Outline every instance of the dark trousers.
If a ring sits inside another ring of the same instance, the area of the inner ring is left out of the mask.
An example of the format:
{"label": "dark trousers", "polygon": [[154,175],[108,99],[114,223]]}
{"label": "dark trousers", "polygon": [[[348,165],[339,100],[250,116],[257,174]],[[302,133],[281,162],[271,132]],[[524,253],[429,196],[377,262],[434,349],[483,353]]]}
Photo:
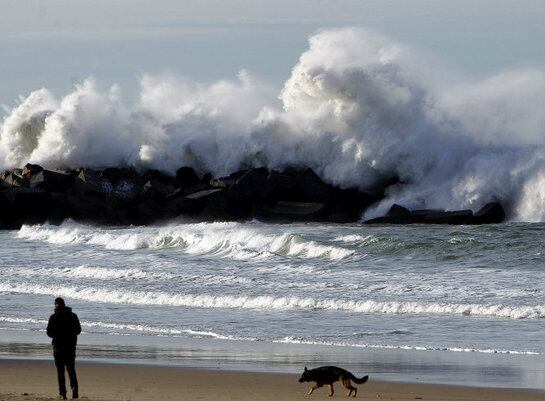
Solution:
{"label": "dark trousers", "polygon": [[77,391],[78,385],[76,373],[75,368],[75,348],[71,349],[58,349],[54,350],[54,355],[55,363],[57,370],[57,376],[59,388],[59,395],[66,395],[65,368],[68,373],[70,384],[72,391]]}

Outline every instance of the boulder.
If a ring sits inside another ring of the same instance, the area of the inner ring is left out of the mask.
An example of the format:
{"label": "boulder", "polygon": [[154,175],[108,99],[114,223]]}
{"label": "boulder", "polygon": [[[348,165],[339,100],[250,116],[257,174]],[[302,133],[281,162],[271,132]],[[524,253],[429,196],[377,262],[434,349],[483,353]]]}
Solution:
{"label": "boulder", "polygon": [[264,205],[258,210],[259,217],[265,220],[285,220],[290,221],[295,220],[299,221],[304,220],[322,220],[322,214],[325,205],[323,203],[307,202],[280,201],[272,205]]}
{"label": "boulder", "polygon": [[378,217],[366,220],[362,223],[367,224],[394,224],[396,223],[392,223],[390,219],[385,216],[382,216]]}
{"label": "boulder", "polygon": [[137,175],[135,171],[131,169],[127,168],[119,168],[111,167],[103,170],[99,175],[105,180],[111,182],[113,186],[119,182],[119,181],[137,177]]}
{"label": "boulder", "polygon": [[66,209],[62,207],[48,215],[45,222],[52,225],[61,225],[64,221],[70,217]]}
{"label": "boulder", "polygon": [[183,188],[179,188],[173,187],[169,187],[169,192],[165,195],[163,199],[167,202],[169,202],[173,200],[185,197],[187,195]]}
{"label": "boulder", "polygon": [[444,212],[444,210],[436,209],[419,209],[411,211],[410,222],[411,223],[420,224],[424,224],[426,221],[426,217],[429,215],[435,215],[439,213]]}
{"label": "boulder", "polygon": [[219,189],[209,189],[211,190],[206,190],[202,191],[186,196],[185,199],[189,201],[201,202],[209,200],[212,197],[223,191]]}
{"label": "boulder", "polygon": [[104,200],[95,196],[87,196],[80,193],[66,195],[66,207],[68,215],[76,220],[80,220],[96,222],[102,222],[107,219],[106,206]]}
{"label": "boulder", "polygon": [[5,202],[10,203],[26,202],[29,199],[39,199],[45,195],[47,195],[46,191],[40,189],[34,188],[6,188],[0,191],[0,195]]}
{"label": "boulder", "polygon": [[260,197],[266,197],[273,191],[274,187],[271,181],[268,179],[269,173],[265,168],[258,168],[256,169],[249,169],[239,178],[235,182],[229,189],[229,193],[235,193],[239,195],[243,198],[248,198],[257,196]]}
{"label": "boulder", "polygon": [[276,170],[271,170],[267,178],[270,183],[276,188],[283,189],[289,189],[293,188],[296,184],[296,179],[295,181],[294,176],[283,173]]}
{"label": "boulder", "polygon": [[0,184],[1,187],[5,188],[9,188],[28,187],[28,181],[24,179],[23,178],[15,169],[13,172],[8,172],[10,173],[5,174],[3,181]]}
{"label": "boulder", "polygon": [[156,169],[150,169],[145,172],[142,176],[143,183],[144,182],[150,181],[155,182],[157,182],[161,184],[166,186],[166,185],[170,184],[173,179],[172,176],[170,176]]}
{"label": "boulder", "polygon": [[361,192],[356,188],[341,189],[337,187],[331,188],[330,199],[328,203],[327,220],[331,222],[346,223],[359,221],[363,212],[366,208],[377,200],[375,197],[367,193]]}
{"label": "boulder", "polygon": [[297,187],[307,196],[310,201],[317,203],[327,203],[330,198],[330,188],[312,169],[308,168],[298,174],[296,178],[297,182]]}
{"label": "boulder", "polygon": [[275,189],[268,179],[268,171],[264,169],[249,169],[233,183],[229,186],[226,192],[227,209],[230,214],[236,218],[244,218],[250,216],[253,212],[254,206],[263,202],[266,197]]}
{"label": "boulder", "polygon": [[176,171],[176,175],[173,181],[173,185],[185,188],[189,188],[201,183],[200,179],[193,168],[189,167],[181,167]]}
{"label": "boulder", "polygon": [[411,214],[410,210],[402,206],[397,204],[393,204],[389,210],[386,215],[388,217],[402,219],[408,220],[410,218]]}
{"label": "boulder", "polygon": [[160,221],[168,217],[168,212],[159,201],[152,199],[146,199],[139,203],[136,207],[138,212],[139,218],[139,224],[149,224]]}
{"label": "boulder", "polygon": [[473,224],[473,212],[470,210],[458,210],[456,211],[449,211],[433,213],[427,214],[424,221],[425,224],[451,224],[455,225],[468,224]]}
{"label": "boulder", "polygon": [[116,183],[111,192],[110,196],[119,201],[124,202],[130,202],[134,200],[138,196],[141,191],[140,186],[133,180],[129,178],[122,178]]}
{"label": "boulder", "polygon": [[23,224],[40,224],[46,222],[49,216],[56,212],[64,207],[64,205],[59,198],[52,197],[50,194],[43,190],[34,188],[22,188],[6,188],[0,192],[0,220],[2,223],[2,228],[17,229]]}
{"label": "boulder", "polygon": [[203,175],[201,178],[201,183],[203,184],[210,185],[210,183],[214,178],[212,174],[208,172],[204,174]]}
{"label": "boulder", "polygon": [[225,201],[222,189],[211,189],[202,191],[182,197],[170,199],[164,203],[164,207],[168,210],[171,215],[176,216],[180,214],[196,215],[202,213],[207,207],[214,211],[214,207],[221,210],[225,209]]}
{"label": "boulder", "polygon": [[209,185],[202,183],[198,183],[198,184],[188,188],[183,188],[184,193],[188,195],[191,194],[207,190],[214,189]]}
{"label": "boulder", "polygon": [[266,196],[265,202],[269,204],[275,203],[281,200],[288,201],[300,201],[303,197],[306,201],[305,194],[300,194],[298,189],[296,187],[297,182],[295,178],[297,174],[289,175],[284,172],[280,172],[276,170],[272,170],[268,172],[267,179],[267,185],[269,189]]}
{"label": "boulder", "polygon": [[366,224],[376,224],[380,223],[387,224],[407,224],[411,223],[424,224],[446,224],[459,225],[501,223],[505,218],[505,213],[501,204],[494,202],[486,205],[475,214],[470,210],[462,210],[448,211],[429,209],[414,210],[410,211],[398,205],[393,205],[385,216],[380,217],[365,221]]}
{"label": "boulder", "polygon": [[237,180],[245,174],[248,170],[240,170],[229,175],[229,176],[217,178],[218,179],[210,179],[209,184],[212,188],[220,189],[223,188],[227,188],[234,184]]}
{"label": "boulder", "polygon": [[226,188],[233,184],[236,180],[235,179],[231,179],[227,177],[223,177],[216,179],[212,178],[209,182],[210,187],[212,187],[212,189],[221,189]]}
{"label": "boulder", "polygon": [[29,188],[37,188],[45,190],[49,192],[63,192],[72,187],[74,181],[74,177],[69,174],[57,172],[47,170],[43,170],[31,176],[29,180]]}
{"label": "boulder", "polygon": [[385,216],[379,217],[365,221],[364,224],[407,224],[411,223],[411,212],[404,207],[397,204],[393,204]]}
{"label": "boulder", "polygon": [[130,207],[123,208],[119,208],[109,211],[109,220],[104,224],[113,225],[127,225],[140,224],[141,220],[139,210],[138,208]]}
{"label": "boulder", "polygon": [[487,204],[477,211],[474,216],[474,224],[491,224],[500,223],[504,222],[506,216],[504,210],[502,206],[499,202],[492,202]]}
{"label": "boulder", "polygon": [[100,173],[96,171],[88,169],[82,169],[76,178],[74,187],[77,192],[81,194],[86,196],[103,197],[111,193],[113,189],[113,185],[109,180],[102,178]]}
{"label": "boulder", "polygon": [[22,177],[26,179],[28,179],[32,176],[44,170],[41,166],[34,164],[27,163],[23,168],[22,173]]}
{"label": "boulder", "polygon": [[144,183],[140,190],[139,197],[143,199],[154,199],[156,200],[163,199],[169,194],[175,191],[183,191],[172,186],[166,184],[158,180],[151,179]]}
{"label": "boulder", "polygon": [[279,172],[275,170],[270,171],[267,179],[269,182],[269,190],[267,196],[269,203],[273,203],[281,201],[320,203],[328,203],[330,199],[330,194],[331,188],[321,180],[321,179],[313,170],[309,168],[302,170],[289,168]]}

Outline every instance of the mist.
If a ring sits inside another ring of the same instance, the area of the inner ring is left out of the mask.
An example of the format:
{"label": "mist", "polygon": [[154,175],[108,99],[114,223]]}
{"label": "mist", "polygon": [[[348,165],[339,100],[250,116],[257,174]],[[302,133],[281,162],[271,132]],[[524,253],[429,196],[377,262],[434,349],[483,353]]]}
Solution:
{"label": "mist", "polygon": [[60,96],[42,88],[31,93],[9,111],[0,126],[0,168],[20,167],[29,162],[52,168],[129,166],[139,169],[156,168],[172,173],[183,164],[219,176],[247,167],[283,168],[289,166],[309,166],[331,184],[368,190],[382,180],[396,176],[402,183],[390,188],[386,198],[365,216],[372,217],[382,213],[394,202],[412,208],[475,209],[491,201],[501,201],[506,207],[512,221],[545,221],[545,74],[537,69],[510,70],[478,81],[465,79],[417,49],[360,28],[345,28],[320,32],[309,38],[309,48],[300,57],[282,88],[275,88],[246,71],[233,78],[205,84],[194,83],[187,77],[145,75],[140,80],[139,101],[130,105],[123,100],[122,88],[116,85],[103,89],[92,77],[77,85],[71,93]]}

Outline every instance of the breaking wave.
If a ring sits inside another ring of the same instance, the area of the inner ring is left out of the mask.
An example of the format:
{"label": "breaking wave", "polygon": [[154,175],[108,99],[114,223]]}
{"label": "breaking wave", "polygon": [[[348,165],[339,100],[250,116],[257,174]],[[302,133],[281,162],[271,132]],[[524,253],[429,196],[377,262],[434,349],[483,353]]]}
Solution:
{"label": "breaking wave", "polygon": [[47,324],[49,320],[31,318],[27,318],[8,316],[0,316],[0,322],[15,323],[21,323],[42,324]]}
{"label": "breaking wave", "polygon": [[107,230],[68,222],[59,227],[47,225],[23,226],[17,234],[19,238],[37,241],[44,241],[54,244],[87,244],[103,246],[107,249],[128,250],[147,248],[178,248],[189,254],[200,255],[213,255],[242,260],[268,257],[272,255],[288,256],[300,258],[320,258],[332,260],[338,260],[350,257],[355,251],[338,246],[326,245],[294,233],[268,234],[258,230],[254,230],[249,226],[234,223],[194,224],[188,224],[177,226],[136,228],[132,229]]}
{"label": "breaking wave", "polygon": [[147,272],[143,270],[135,268],[116,268],[96,267],[85,265],[80,266],[59,268],[50,268],[46,267],[38,268],[23,268],[19,267],[11,269],[10,273],[16,276],[31,277],[42,276],[60,278],[71,278],[101,280],[107,281],[112,279],[128,281],[145,279],[158,280],[168,280],[173,278],[173,275],[165,272]]}
{"label": "breaking wave", "polygon": [[147,335],[172,336],[181,336],[183,335],[200,338],[209,338],[231,340],[254,340],[254,338],[248,337],[242,337],[220,334],[213,331],[201,329],[181,328],[171,328],[158,326],[124,323],[114,323],[97,321],[82,321],[81,323],[84,328],[94,328],[112,330],[118,334],[126,332],[139,333]]}
{"label": "breaking wave", "polygon": [[369,212],[369,216],[381,213],[394,202],[415,208],[477,208],[492,200],[499,200],[506,206],[512,220],[545,221],[545,114],[541,111],[545,100],[545,73],[537,68],[504,72],[480,81],[461,81],[416,50],[362,29],[346,28],[321,32],[309,38],[309,49],[302,54],[280,93],[281,108],[277,104],[273,89],[243,70],[235,80],[225,80],[206,85],[193,83],[170,76],[144,76],[140,83],[140,100],[132,109],[123,102],[121,90],[116,84],[102,92],[92,78],[75,87],[73,92],[59,98],[46,89],[35,90],[9,112],[0,126],[0,168],[19,167],[29,161],[52,168],[130,165],[139,168],[157,168],[172,172],[181,165],[191,165],[199,171],[223,175],[247,166],[280,168],[290,165],[305,165],[314,169],[329,182],[345,187],[352,186],[368,189],[386,178],[398,176],[404,184],[389,189],[386,200]]}
{"label": "breaking wave", "polygon": [[420,346],[398,345],[374,344],[357,344],[349,342],[319,341],[313,340],[308,340],[289,336],[278,340],[274,340],[273,342],[291,344],[317,345],[330,346],[365,348],[386,349],[396,349],[422,351],[440,351],[467,352],[504,354],[527,355],[544,355],[542,353],[531,351],[507,350],[499,350],[487,348],[486,349],[451,347],[436,347]]}
{"label": "breaking wave", "polygon": [[[255,338],[249,337],[243,337],[220,334],[213,331],[201,329],[181,328],[171,328],[159,326],[125,323],[116,323],[97,321],[89,321],[81,320],[80,322],[84,331],[90,332],[89,329],[110,330],[110,334],[139,333],[139,334],[165,336],[175,336],[188,335],[192,337],[203,338],[209,338],[231,340],[255,340]],[[13,323],[20,323],[38,325],[43,329],[49,320],[32,318],[25,318],[13,316],[0,316],[0,322]]]}
{"label": "breaking wave", "polygon": [[80,300],[118,304],[165,305],[206,308],[252,309],[279,310],[302,309],[330,310],[354,313],[385,314],[408,314],[482,316],[513,319],[538,319],[545,318],[545,305],[523,305],[513,306],[497,304],[480,304],[392,301],[305,298],[294,296],[277,297],[269,295],[255,296],[192,294],[157,292],[135,291],[86,286],[55,287],[25,283],[0,283],[0,292],[63,296]]}

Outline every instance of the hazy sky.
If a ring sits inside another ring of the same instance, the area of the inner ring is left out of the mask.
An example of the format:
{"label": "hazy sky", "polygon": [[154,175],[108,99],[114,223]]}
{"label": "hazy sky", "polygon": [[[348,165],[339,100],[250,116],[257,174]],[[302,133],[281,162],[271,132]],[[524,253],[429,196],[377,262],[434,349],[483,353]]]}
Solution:
{"label": "hazy sky", "polygon": [[503,70],[527,66],[545,68],[545,2],[541,0],[394,0],[300,0],[261,1],[257,0],[156,0],[152,1],[132,0],[0,0],[0,103],[14,105],[18,95],[27,95],[30,91],[44,86],[62,96],[74,84],[91,75],[105,84],[118,83],[129,97],[136,93],[138,77],[145,73],[159,73],[168,72],[202,81],[234,77],[242,67],[280,87],[301,53],[307,48],[307,37],[320,29],[345,26],[363,26],[410,45],[422,48],[458,72],[479,77]]}

